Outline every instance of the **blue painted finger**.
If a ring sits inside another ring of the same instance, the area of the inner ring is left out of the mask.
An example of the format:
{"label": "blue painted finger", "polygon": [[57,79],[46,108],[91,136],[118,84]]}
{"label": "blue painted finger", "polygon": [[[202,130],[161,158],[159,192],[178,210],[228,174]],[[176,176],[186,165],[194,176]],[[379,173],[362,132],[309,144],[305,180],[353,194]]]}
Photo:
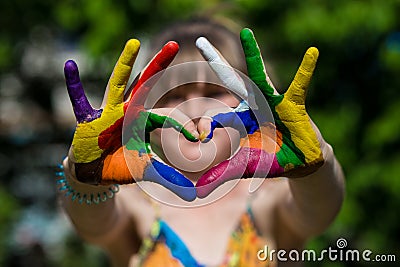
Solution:
{"label": "blue painted finger", "polygon": [[184,200],[189,201],[193,201],[196,197],[196,190],[192,182],[183,175],[173,168],[156,160],[157,159],[151,158],[151,164],[145,170],[143,178],[144,181],[149,181],[157,183],[163,186],[171,191],[177,195]]}
{"label": "blue painted finger", "polygon": [[[259,125],[256,117],[253,111],[249,110],[244,110],[246,111],[236,112],[220,113],[212,117],[210,133],[208,135],[202,142],[207,142],[213,137],[213,133],[216,128],[232,127],[240,131],[241,137],[247,134],[251,134],[255,132],[255,131],[259,129]],[[246,132],[240,130],[242,129]]]}

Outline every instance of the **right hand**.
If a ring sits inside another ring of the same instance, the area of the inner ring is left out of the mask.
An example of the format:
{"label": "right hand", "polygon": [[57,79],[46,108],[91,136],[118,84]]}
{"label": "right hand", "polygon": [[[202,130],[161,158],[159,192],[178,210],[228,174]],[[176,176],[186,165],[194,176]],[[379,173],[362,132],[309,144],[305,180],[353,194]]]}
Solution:
{"label": "right hand", "polygon": [[306,176],[314,172],[323,165],[324,159],[322,151],[325,144],[318,130],[314,125],[306,110],[305,101],[308,87],[310,83],[319,53],[316,48],[309,48],[306,53],[293,80],[286,93],[282,94],[277,93],[268,78],[258,45],[252,31],[246,28],[241,31],[240,37],[246,60],[249,77],[262,93],[271,110],[273,119],[271,123],[267,118],[265,110],[259,109],[262,105],[253,110],[247,105],[248,99],[251,95],[247,90],[244,83],[241,79],[213,46],[205,39],[198,38],[197,44],[201,52],[214,71],[224,84],[243,99],[237,108],[211,117],[208,136],[199,138],[206,141],[212,138],[214,129],[223,127],[244,128],[246,135],[242,135],[240,148],[234,156],[220,163],[209,170],[200,177],[196,185],[198,192],[198,197],[205,197],[223,183],[229,180],[254,177],[271,178],[283,176],[293,178]]}
{"label": "right hand", "polygon": [[[151,181],[163,185],[183,199],[191,201],[197,198],[193,183],[173,168],[158,161],[152,156],[148,138],[144,138],[152,131],[157,128],[170,127],[180,132],[190,141],[197,141],[197,138],[174,119],[147,111],[143,107],[144,101],[150,89],[149,86],[141,86],[155,74],[165,69],[173,60],[179,49],[178,43],[168,42],[163,48],[151,61],[141,74],[136,83],[131,86],[132,90],[128,90],[127,100],[124,101],[124,92],[132,70],[140,45],[138,40],[132,39],[127,42],[110,78],[105,95],[104,107],[97,109],[92,108],[85,94],[79,75],[78,68],[73,60],[66,61],[64,70],[68,92],[77,121],[77,125],[68,159],[75,172],[75,176],[79,181],[90,184],[110,184],[114,183],[123,184],[135,183],[137,181]],[[122,127],[125,116],[129,116],[129,121],[133,122],[132,135],[126,144],[122,144]],[[130,169],[126,162],[136,167]]]}

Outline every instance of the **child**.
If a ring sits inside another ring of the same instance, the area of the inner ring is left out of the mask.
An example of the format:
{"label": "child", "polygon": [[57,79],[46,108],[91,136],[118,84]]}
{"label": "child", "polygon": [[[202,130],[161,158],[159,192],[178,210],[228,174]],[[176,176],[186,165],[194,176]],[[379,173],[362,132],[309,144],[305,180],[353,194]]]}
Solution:
{"label": "child", "polygon": [[[165,94],[150,111],[140,109],[132,118],[139,120],[138,114],[144,114],[154,123],[159,120],[175,125],[184,124],[184,130],[145,128],[152,131],[149,138],[151,147],[159,156],[150,157],[145,151],[149,139],[135,140],[134,145],[143,145],[143,151],[121,149],[122,121],[125,116],[132,116],[131,107],[124,108],[123,94],[139,45],[137,41],[131,40],[127,44],[114,70],[107,87],[104,104],[101,110],[92,109],[84,96],[74,62],[66,62],[66,78],[78,125],[68,157],[63,162],[64,175],[59,181],[65,194],[59,194],[62,204],[79,234],[87,241],[102,247],[108,254],[113,266],[294,266],[300,262],[278,262],[276,258],[263,260],[256,256],[266,245],[270,251],[274,249],[301,250],[309,238],[320,233],[328,227],[340,209],[344,189],[343,174],[330,145],[323,140],[318,130],[307,116],[302,116],[298,128],[307,130],[299,133],[306,137],[297,140],[313,139],[307,149],[320,151],[319,157],[300,166],[290,162],[281,169],[291,178],[278,177],[271,172],[262,174],[275,179],[268,179],[253,193],[248,192],[251,179],[234,180],[237,175],[235,167],[228,173],[221,173],[221,162],[241,163],[234,154],[248,148],[239,139],[251,142],[260,131],[248,131],[250,138],[242,137],[231,127],[215,128],[208,144],[199,142],[211,131],[210,119],[202,116],[215,116],[215,108],[238,107],[240,100],[237,95],[230,93],[222,87],[202,82],[185,84]],[[195,45],[196,38],[205,35],[235,69],[245,72],[246,66],[238,37],[220,25],[207,21],[192,21],[174,26],[156,38],[153,43],[157,45],[172,40],[179,42],[180,48],[173,64],[192,61],[203,60]],[[286,139],[278,136],[285,130],[277,131],[278,141],[281,148],[298,134],[284,117],[296,115],[297,106],[287,108],[288,112],[281,112],[279,104],[271,107],[278,130],[287,125]],[[166,58],[142,72],[139,83],[145,80],[146,75],[155,73],[169,64],[177,51],[174,43],[169,43],[160,53]],[[191,186],[184,177],[196,184],[200,178],[206,186],[209,180],[219,180],[220,176],[229,176],[224,182],[206,190],[194,200],[191,194]],[[248,30],[243,32],[242,40],[250,76],[259,87],[265,86],[257,78],[250,61],[248,42],[252,40]],[[179,191],[164,180],[187,187],[189,191],[178,198]],[[149,188],[133,181],[141,179],[154,182]],[[149,162],[164,168],[153,167],[157,172],[149,170]],[[118,187],[111,184],[119,181],[126,184]],[[166,172],[162,161],[170,165]],[[140,97],[136,104],[145,104]],[[218,100],[208,102],[204,97]],[[298,94],[291,98],[298,101]],[[200,69],[196,75],[203,75]],[[133,99],[129,95],[126,101]]]}

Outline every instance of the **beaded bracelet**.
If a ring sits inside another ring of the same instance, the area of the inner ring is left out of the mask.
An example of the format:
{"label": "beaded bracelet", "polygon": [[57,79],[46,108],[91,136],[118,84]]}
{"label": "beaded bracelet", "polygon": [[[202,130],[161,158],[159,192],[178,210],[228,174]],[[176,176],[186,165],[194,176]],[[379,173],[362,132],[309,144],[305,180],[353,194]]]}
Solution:
{"label": "beaded bracelet", "polygon": [[75,200],[80,204],[86,203],[87,205],[96,204],[96,205],[101,202],[105,202],[109,199],[112,199],[119,190],[119,184],[114,184],[109,186],[108,190],[102,192],[94,193],[83,193],[79,192],[72,188],[67,179],[64,172],[64,168],[62,164],[59,164],[56,174],[57,179],[56,182],[59,191],[61,192],[65,191],[65,196],[67,197],[71,196],[71,200],[74,202]]}

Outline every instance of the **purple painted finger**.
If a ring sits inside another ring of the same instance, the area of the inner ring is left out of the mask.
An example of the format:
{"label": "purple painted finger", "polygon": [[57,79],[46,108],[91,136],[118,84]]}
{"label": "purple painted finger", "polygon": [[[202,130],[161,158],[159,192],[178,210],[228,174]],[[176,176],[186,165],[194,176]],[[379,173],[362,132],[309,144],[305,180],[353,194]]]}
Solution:
{"label": "purple painted finger", "polygon": [[101,110],[96,110],[92,108],[84,92],[82,84],[80,80],[78,68],[76,63],[72,60],[68,60],[65,64],[64,68],[64,72],[68,93],[73,107],[74,113],[78,123],[87,122],[91,121],[97,118],[101,115]]}
{"label": "purple painted finger", "polygon": [[245,178],[258,177],[262,178],[267,177],[275,177],[284,171],[283,170],[278,163],[275,154],[268,153],[263,150],[246,147],[242,147],[235,156],[228,160],[223,161],[209,170],[201,176],[196,185],[197,196],[200,198],[204,198],[222,184],[228,181],[236,179]]}

